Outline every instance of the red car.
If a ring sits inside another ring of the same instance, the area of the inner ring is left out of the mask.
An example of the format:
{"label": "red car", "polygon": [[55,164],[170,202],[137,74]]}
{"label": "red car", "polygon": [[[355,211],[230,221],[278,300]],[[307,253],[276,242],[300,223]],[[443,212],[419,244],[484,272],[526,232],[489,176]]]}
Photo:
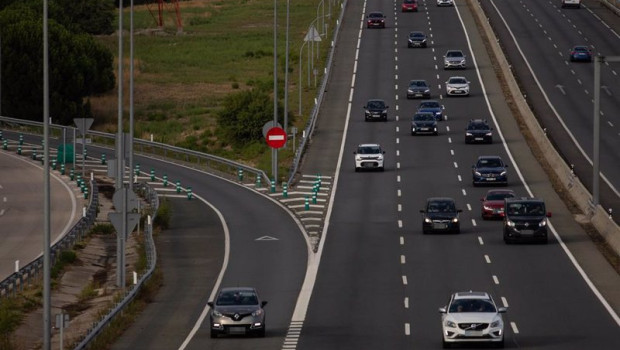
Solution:
{"label": "red car", "polygon": [[481,198],[481,215],[483,219],[504,218],[504,198],[513,198],[517,195],[511,190],[507,189],[492,189],[494,190],[489,190],[483,198]]}
{"label": "red car", "polygon": [[403,0],[402,7],[401,5],[402,12],[418,12],[418,9],[417,0]]}
{"label": "red car", "polygon": [[382,12],[371,12],[366,16],[367,18],[367,28],[385,28],[385,17]]}

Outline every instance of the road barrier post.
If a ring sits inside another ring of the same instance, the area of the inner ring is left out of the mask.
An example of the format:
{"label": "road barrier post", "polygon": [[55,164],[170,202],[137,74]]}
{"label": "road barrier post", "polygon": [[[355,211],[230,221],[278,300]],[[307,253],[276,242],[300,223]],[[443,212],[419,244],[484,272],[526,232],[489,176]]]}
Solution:
{"label": "road barrier post", "polygon": [[168,178],[166,174],[164,174],[163,177],[163,186],[166,187],[168,186]]}
{"label": "road barrier post", "polygon": [[3,149],[6,150],[8,149],[8,142],[5,138],[3,141]]}
{"label": "road barrier post", "polygon": [[34,160],[38,159],[37,158],[36,148],[33,147],[32,150],[31,158]]}
{"label": "road barrier post", "polygon": [[57,162],[54,158],[52,161],[52,168],[53,170],[57,170]]}
{"label": "road barrier post", "polygon": [[23,145],[23,134],[20,133],[19,136],[19,144],[20,146]]}
{"label": "road barrier post", "polygon": [[70,170],[70,180],[73,181],[75,177],[75,171],[73,167]]}
{"label": "road barrier post", "polygon": [[188,186],[187,189],[187,199],[190,200],[191,200],[193,195],[192,192],[192,188]]}
{"label": "road barrier post", "polygon": [[243,178],[244,174],[243,169],[239,168],[238,171],[238,181],[241,182],[243,181]]}
{"label": "road barrier post", "polygon": [[283,191],[283,198],[288,198],[288,186],[286,182],[285,181],[282,185]]}
{"label": "road barrier post", "polygon": [[155,179],[155,172],[153,168],[151,168],[150,171],[150,175],[151,181],[154,181]]}
{"label": "road barrier post", "polygon": [[276,182],[274,178],[272,181],[271,179],[271,188],[270,192],[273,193],[275,193],[276,187]]}
{"label": "road barrier post", "polygon": [[315,204],[317,203],[317,192],[313,192],[312,197],[312,203]]}
{"label": "road barrier post", "polygon": [[22,153],[22,149],[21,145],[18,145],[17,152],[18,155],[21,155]]}
{"label": "road barrier post", "polygon": [[101,164],[104,165],[106,164],[106,157],[105,153],[102,153],[101,156]]}
{"label": "road barrier post", "polygon": [[176,192],[179,193],[181,192],[181,183],[178,179],[176,182]]}
{"label": "road barrier post", "polygon": [[135,176],[139,176],[140,174],[140,165],[138,162],[135,166]]}
{"label": "road barrier post", "polygon": [[305,198],[305,203],[304,207],[306,211],[309,210],[310,206],[309,203],[309,199],[307,195]]}
{"label": "road barrier post", "polygon": [[259,174],[257,174],[256,183],[256,188],[260,188],[261,186],[261,178]]}

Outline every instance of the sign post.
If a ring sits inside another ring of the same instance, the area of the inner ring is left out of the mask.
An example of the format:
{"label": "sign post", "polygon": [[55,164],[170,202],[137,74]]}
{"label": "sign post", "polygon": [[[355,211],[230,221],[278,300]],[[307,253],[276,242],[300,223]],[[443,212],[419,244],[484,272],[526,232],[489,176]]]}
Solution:
{"label": "sign post", "polygon": [[267,144],[271,147],[274,154],[273,161],[273,179],[277,182],[277,150],[285,145],[287,138],[286,131],[282,128],[277,126],[269,129],[265,136]]}

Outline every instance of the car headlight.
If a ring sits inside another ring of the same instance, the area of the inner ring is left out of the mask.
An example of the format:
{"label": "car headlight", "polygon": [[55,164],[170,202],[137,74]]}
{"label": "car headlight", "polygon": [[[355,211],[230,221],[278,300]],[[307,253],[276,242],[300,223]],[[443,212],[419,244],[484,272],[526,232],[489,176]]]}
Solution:
{"label": "car headlight", "polygon": [[492,132],[488,132],[484,135],[487,136],[492,136]]}
{"label": "car headlight", "polygon": [[458,223],[459,221],[458,217],[456,217],[452,219],[453,224],[454,223]]}
{"label": "car headlight", "polygon": [[432,220],[430,218],[426,217],[424,219],[425,224],[426,223],[432,223]]}
{"label": "car headlight", "polygon": [[481,176],[481,173],[478,171],[474,171],[474,174],[477,176]]}
{"label": "car headlight", "polygon": [[547,220],[545,219],[541,220],[539,223],[539,227],[542,227],[546,226],[547,222]]}
{"label": "car headlight", "polygon": [[387,109],[386,109],[382,111],[382,114],[387,114]]}
{"label": "car headlight", "polygon": [[494,328],[501,327],[501,321],[499,320],[497,320],[495,321],[490,324],[490,328]]}
{"label": "car headlight", "polygon": [[457,327],[456,323],[450,320],[448,320],[445,322],[445,326],[449,328],[457,328]]}
{"label": "car headlight", "polygon": [[430,89],[427,89],[423,91],[426,93],[430,92]]}
{"label": "car headlight", "polygon": [[413,93],[413,90],[412,89],[408,89],[407,92],[409,93]]}
{"label": "car headlight", "polygon": [[383,155],[379,155],[378,158],[378,160],[383,160],[384,156],[383,158]]}
{"label": "car headlight", "polygon": [[366,115],[371,115],[371,112],[367,110],[365,112]]}
{"label": "car headlight", "polygon": [[212,311],[212,315],[215,317],[219,317],[223,316],[222,313],[221,313],[218,311],[214,309]]}
{"label": "car headlight", "polygon": [[255,311],[252,313],[252,317],[253,315],[254,317],[262,315],[264,311],[261,309],[259,309]]}
{"label": "car headlight", "polygon": [[355,157],[356,162],[357,161],[361,161],[362,159],[362,157],[358,155]]}
{"label": "car headlight", "polygon": [[494,209],[492,207],[485,205],[482,207],[486,210],[491,211]]}
{"label": "car headlight", "polygon": [[510,227],[515,227],[515,222],[510,220],[507,220],[506,223],[507,226]]}
{"label": "car headlight", "polygon": [[466,136],[473,136],[473,134],[469,132],[466,132]]}
{"label": "car headlight", "polygon": [[501,172],[500,175],[501,176],[505,176],[507,173],[507,171],[505,170]]}

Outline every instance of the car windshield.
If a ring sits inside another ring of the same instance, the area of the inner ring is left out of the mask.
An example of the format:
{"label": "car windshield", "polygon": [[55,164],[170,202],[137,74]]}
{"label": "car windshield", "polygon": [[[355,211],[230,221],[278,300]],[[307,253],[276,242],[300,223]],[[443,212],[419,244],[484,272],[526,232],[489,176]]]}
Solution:
{"label": "car windshield", "polygon": [[483,123],[471,123],[468,129],[473,130],[488,130],[489,128],[489,126],[487,124]]}
{"label": "car windshield", "polygon": [[438,102],[434,102],[428,101],[429,102],[424,102],[420,103],[419,108],[440,108],[440,106]]}
{"label": "car windshield", "polygon": [[507,192],[502,192],[496,193],[498,192],[494,193],[489,193],[486,198],[488,200],[502,200],[506,198],[514,198],[514,194]]}
{"label": "car windshield", "polygon": [[415,3],[415,0],[404,0],[404,3],[407,4],[411,4]]}
{"label": "car windshield", "polygon": [[449,201],[434,201],[428,203],[427,212],[432,213],[438,213],[445,212],[449,213],[452,212],[456,212],[455,206],[453,202]]}
{"label": "car windshield", "polygon": [[465,84],[468,82],[463,78],[451,78],[449,81],[450,84]]}
{"label": "car windshield", "polygon": [[427,85],[425,81],[411,81],[410,84],[411,87],[426,87]]}
{"label": "car windshield", "polygon": [[497,312],[495,307],[491,301],[483,299],[457,299],[452,302],[449,308],[449,313],[472,312],[480,312],[493,313]]}
{"label": "car windshield", "polygon": [[359,147],[358,152],[360,154],[376,154],[381,153],[381,151],[380,147],[376,146],[365,146],[363,147]]}
{"label": "car windshield", "polygon": [[463,57],[463,54],[459,51],[448,51],[446,55],[446,57]]}
{"label": "car windshield", "polygon": [[424,36],[424,34],[420,32],[412,32],[411,34],[410,32],[410,37],[415,38],[423,38]]}
{"label": "car windshield", "polygon": [[428,113],[417,113],[419,114],[415,114],[413,118],[413,121],[434,121],[435,119],[435,118],[432,114]]}
{"label": "car windshield", "polygon": [[374,100],[376,101],[370,101],[367,103],[367,107],[371,109],[381,109],[385,108],[385,103],[382,101],[378,101]]}
{"label": "car windshield", "polygon": [[499,159],[494,158],[491,158],[487,159],[480,159],[478,162],[477,167],[481,168],[484,167],[495,168],[499,167],[503,167],[502,161]]}
{"label": "car windshield", "polygon": [[517,203],[509,203],[507,210],[508,215],[513,216],[538,216],[545,215],[545,211],[544,204],[539,202],[521,202]]}
{"label": "car windshield", "polygon": [[369,18],[383,18],[383,14],[381,13],[370,13],[369,16]]}
{"label": "car windshield", "polygon": [[584,47],[576,47],[572,50],[579,52],[587,52],[589,51],[588,48]]}
{"label": "car windshield", "polygon": [[246,305],[258,305],[258,300],[257,295],[252,291],[229,291],[225,292],[221,292],[217,299],[216,305],[221,306]]}

